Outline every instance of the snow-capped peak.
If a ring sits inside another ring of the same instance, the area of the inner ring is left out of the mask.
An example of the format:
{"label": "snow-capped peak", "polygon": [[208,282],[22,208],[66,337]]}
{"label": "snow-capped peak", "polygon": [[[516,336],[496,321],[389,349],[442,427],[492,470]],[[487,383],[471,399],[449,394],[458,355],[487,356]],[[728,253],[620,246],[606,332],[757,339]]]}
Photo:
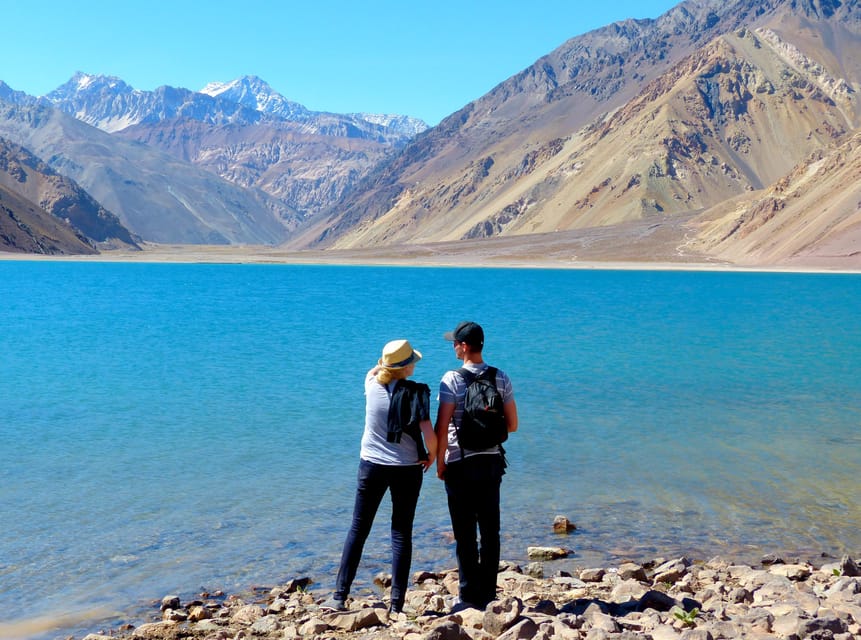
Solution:
{"label": "snow-capped peak", "polygon": [[288,100],[278,93],[267,83],[257,76],[243,76],[229,82],[211,82],[201,89],[200,93],[228,100],[264,113],[268,113],[291,119],[308,113],[304,106]]}
{"label": "snow-capped peak", "polygon": [[198,92],[212,97],[216,97],[225,91],[229,89],[232,83],[216,82],[210,82]]}
{"label": "snow-capped peak", "polygon": [[129,87],[122,79],[114,76],[87,74],[78,70],[66,86],[73,87],[78,91],[85,91],[94,86],[99,86],[109,88],[124,87]]}

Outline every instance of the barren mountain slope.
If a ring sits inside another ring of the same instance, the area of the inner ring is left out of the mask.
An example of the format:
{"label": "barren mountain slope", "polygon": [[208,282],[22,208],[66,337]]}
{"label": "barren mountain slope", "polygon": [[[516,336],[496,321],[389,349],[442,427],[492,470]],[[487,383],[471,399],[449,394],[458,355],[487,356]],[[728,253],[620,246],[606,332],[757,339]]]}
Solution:
{"label": "barren mountain slope", "polygon": [[20,146],[0,138],[0,184],[33,203],[59,220],[67,222],[101,248],[138,248],[135,239],[114,214],[108,211],[72,180],[59,174],[45,163]]}
{"label": "barren mountain slope", "polygon": [[614,224],[627,220],[694,211],[777,180],[810,152],[849,133],[857,124],[858,3],[737,0],[733,2],[686,1],[656,21],[628,21],[578,37],[420,137],[350,196],[327,218],[291,244],[340,247],[451,240],[492,235],[527,234]]}
{"label": "barren mountain slope", "polygon": [[134,125],[117,132],[115,136],[144,143],[167,153],[180,160],[195,164],[233,183],[246,188],[256,188],[286,203],[306,216],[313,216],[337,199],[375,164],[392,151],[391,145],[366,138],[329,135],[308,132],[299,124],[283,123],[277,127],[264,122],[253,124],[211,124],[192,119],[184,118]]}
{"label": "barren mountain slope", "polygon": [[204,170],[182,162],[143,144],[125,141],[81,122],[53,108],[10,104],[0,100],[0,135],[28,149],[43,159],[56,171],[71,178],[83,187],[107,209],[115,213],[127,228],[147,241],[221,244],[230,243],[276,243],[284,240],[300,217],[275,199],[259,191],[244,189],[219,178]]}
{"label": "barren mountain slope", "polygon": [[426,126],[414,118],[381,114],[337,114],[311,111],[281,96],[259,77],[246,76],[228,83],[212,83],[199,92],[164,86],[152,91],[136,90],[117,77],[78,73],[64,85],[40,99],[78,119],[124,139],[142,142],[183,161],[198,165],[228,181],[246,188],[255,188],[283,202],[285,208],[300,213],[302,217],[312,217],[336,200],[381,160]]}
{"label": "barren mountain slope", "polygon": [[847,142],[827,151],[817,151],[785,177],[767,189],[720,205],[702,214],[691,226],[695,238],[687,245],[692,251],[703,252],[741,265],[798,265],[861,268],[861,133],[856,133]]}
{"label": "barren mountain slope", "polygon": [[18,253],[32,253],[49,255],[68,254],[93,254],[98,252],[87,239],[77,233],[74,228],[45,211],[30,201],[0,184],[0,251]]}

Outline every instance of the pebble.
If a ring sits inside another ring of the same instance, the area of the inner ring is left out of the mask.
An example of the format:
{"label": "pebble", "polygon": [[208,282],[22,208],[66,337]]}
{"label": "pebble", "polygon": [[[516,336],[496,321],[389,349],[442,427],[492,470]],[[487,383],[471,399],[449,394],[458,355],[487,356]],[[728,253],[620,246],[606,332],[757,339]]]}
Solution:
{"label": "pebble", "polygon": [[[319,606],[331,594],[311,592],[307,577],[268,590],[228,596],[222,601],[180,603],[177,596],[165,596],[149,621],[135,628],[114,630],[110,638],[163,640],[249,638],[257,640],[290,640],[313,637],[329,640],[452,640],[638,640],[806,640],[849,640],[861,637],[861,572],[853,559],[846,555],[840,562],[816,567],[808,563],[771,557],[759,567],[739,564],[720,558],[695,562],[685,557],[639,564],[632,562],[613,567],[579,569],[579,577],[542,578],[509,562],[502,563],[498,577],[498,598],[482,611],[471,609],[450,613],[457,600],[457,571],[417,572],[409,591],[404,613],[389,616],[385,596],[351,599],[348,612],[332,612]],[[101,640],[104,636],[90,635],[83,640]]]}

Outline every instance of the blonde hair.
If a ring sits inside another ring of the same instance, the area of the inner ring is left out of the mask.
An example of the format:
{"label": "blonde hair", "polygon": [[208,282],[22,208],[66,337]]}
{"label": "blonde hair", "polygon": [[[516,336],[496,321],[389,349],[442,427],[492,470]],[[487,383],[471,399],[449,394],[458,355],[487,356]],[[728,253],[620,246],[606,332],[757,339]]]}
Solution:
{"label": "blonde hair", "polygon": [[404,379],[408,377],[408,371],[410,367],[392,368],[381,366],[376,375],[376,379],[378,383],[385,385],[393,381],[393,380]]}

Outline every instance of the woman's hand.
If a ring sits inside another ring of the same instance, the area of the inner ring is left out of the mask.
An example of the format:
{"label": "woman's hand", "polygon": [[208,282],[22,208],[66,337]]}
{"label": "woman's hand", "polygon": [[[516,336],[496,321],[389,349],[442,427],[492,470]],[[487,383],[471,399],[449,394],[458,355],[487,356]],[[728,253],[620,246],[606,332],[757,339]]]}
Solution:
{"label": "woman's hand", "polygon": [[434,430],[436,434],[437,452],[437,476],[440,480],[444,480],[446,467],[445,456],[448,444],[448,433],[449,425],[454,413],[455,407],[455,403],[440,403],[438,410],[436,422]]}
{"label": "woman's hand", "polygon": [[429,451],[429,458],[426,460],[420,461],[424,468],[424,472],[427,472],[434,463],[435,461],[436,455],[435,451],[431,450],[433,451]]}
{"label": "woman's hand", "polygon": [[420,422],[420,427],[429,456],[428,460],[422,462],[426,473],[437,457],[437,438],[430,420],[424,420]]}

